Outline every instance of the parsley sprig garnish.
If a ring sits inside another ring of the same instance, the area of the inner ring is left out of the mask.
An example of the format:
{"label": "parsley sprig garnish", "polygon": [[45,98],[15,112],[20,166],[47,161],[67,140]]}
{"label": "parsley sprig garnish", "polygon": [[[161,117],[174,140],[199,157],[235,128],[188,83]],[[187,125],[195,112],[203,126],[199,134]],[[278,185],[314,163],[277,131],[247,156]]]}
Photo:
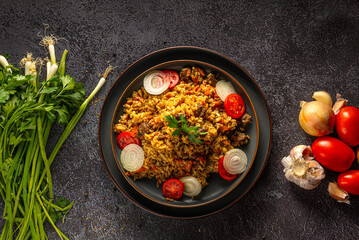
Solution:
{"label": "parsley sprig garnish", "polygon": [[192,142],[198,144],[202,144],[203,142],[202,141],[198,139],[199,135],[205,135],[209,133],[207,132],[202,132],[197,130],[199,130],[199,126],[188,126],[188,123],[186,119],[185,115],[181,114],[179,118],[181,118],[179,122],[175,116],[169,115],[164,116],[165,120],[168,122],[168,126],[172,128],[176,128],[174,132],[173,131],[172,136],[178,136],[180,135],[182,131],[188,134],[188,139]]}

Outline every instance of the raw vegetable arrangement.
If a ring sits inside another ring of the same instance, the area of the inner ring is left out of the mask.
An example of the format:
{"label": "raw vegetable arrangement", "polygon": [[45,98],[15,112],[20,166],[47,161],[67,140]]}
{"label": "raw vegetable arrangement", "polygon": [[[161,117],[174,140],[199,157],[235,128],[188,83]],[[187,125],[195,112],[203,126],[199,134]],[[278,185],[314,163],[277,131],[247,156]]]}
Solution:
{"label": "raw vegetable arrangement", "polygon": [[[68,51],[64,50],[60,63],[57,63],[54,46],[58,41],[53,35],[43,37],[40,44],[48,49],[50,58],[46,60],[45,77],[41,76],[41,67],[44,61],[40,58],[34,59],[30,53],[21,61],[20,66],[24,68],[24,73],[19,69],[8,63],[9,55],[0,56],[0,142],[1,146],[0,153],[0,192],[5,204],[3,215],[5,222],[0,239],[48,239],[44,230],[45,221],[51,224],[61,239],[68,239],[55,225],[56,221],[64,217],[72,207],[74,203],[62,197],[54,199],[53,185],[50,168],[59,150],[84,112],[90,101],[104,83],[111,67],[107,69],[105,74],[91,94],[85,99],[85,91],[82,83],[76,82],[74,78],[65,73],[66,58]],[[46,144],[50,136],[51,127],[56,122],[66,126],[50,154],[46,153]]]}
{"label": "raw vegetable arrangement", "polygon": [[359,108],[352,106],[348,106],[348,101],[337,94],[337,99],[334,104],[329,93],[323,91],[319,91],[312,94],[315,101],[307,102],[301,102],[301,110],[299,114],[299,121],[300,125],[305,132],[313,136],[317,137],[314,141],[311,146],[299,145],[292,149],[289,156],[283,158],[282,163],[285,167],[284,171],[287,179],[308,190],[313,189],[319,185],[321,180],[325,178],[325,169],[340,173],[336,182],[330,182],[328,186],[328,191],[331,196],[341,202],[349,203],[349,194],[359,195],[359,170],[351,168],[356,157],[359,161]]}
{"label": "raw vegetable arrangement", "polygon": [[200,67],[184,67],[179,73],[171,69],[150,71],[143,79],[143,88],[134,92],[124,105],[124,113],[114,128],[115,132],[120,133],[117,137],[117,145],[121,149],[120,162],[127,174],[135,179],[156,177],[158,186],[162,184],[162,191],[165,199],[171,201],[181,199],[182,195],[193,198],[200,194],[203,187],[207,185],[206,179],[210,173],[219,172],[223,179],[230,181],[235,179],[246,170],[248,161],[245,152],[238,147],[248,142],[249,136],[244,134],[246,125],[251,122],[251,118],[245,111],[245,105],[241,96],[237,94],[233,86],[229,81],[221,80],[217,82],[215,74],[211,73],[206,75]]}

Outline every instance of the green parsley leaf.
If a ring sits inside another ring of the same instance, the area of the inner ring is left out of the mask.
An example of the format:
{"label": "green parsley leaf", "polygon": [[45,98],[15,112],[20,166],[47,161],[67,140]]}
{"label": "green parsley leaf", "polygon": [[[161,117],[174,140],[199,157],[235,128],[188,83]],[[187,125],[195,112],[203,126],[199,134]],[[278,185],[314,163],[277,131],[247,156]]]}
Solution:
{"label": "green parsley leaf", "polygon": [[58,90],[58,87],[46,87],[48,88],[43,88],[40,93],[45,94],[47,94],[55,92]]}
{"label": "green parsley leaf", "polygon": [[190,141],[195,143],[198,144],[202,144],[203,142],[198,139],[198,135],[197,134],[189,133],[188,132],[188,137]]}
{"label": "green parsley leaf", "polygon": [[182,131],[188,134],[188,138],[192,143],[201,144],[204,143],[198,139],[198,136],[208,134],[208,132],[199,132],[199,126],[192,126],[188,127],[188,123],[185,115],[181,114],[180,117],[181,123],[180,125],[178,121],[174,116],[168,115],[164,116],[165,120],[169,123],[168,126],[172,128],[176,128],[174,132],[171,134],[174,136],[179,136]]}
{"label": "green parsley leaf", "polygon": [[68,121],[68,116],[69,114],[67,109],[66,106],[61,107],[63,108],[56,108],[55,110],[58,114],[58,120],[59,124],[66,124]]}
{"label": "green parsley leaf", "polygon": [[179,128],[179,125],[177,119],[173,116],[169,115],[165,115],[167,116],[164,116],[165,120],[169,123],[168,126],[172,128]]}
{"label": "green parsley leaf", "polygon": [[70,201],[62,197],[61,197],[53,204],[55,205],[59,208],[50,208],[49,214],[54,223],[58,221],[61,217],[65,217],[65,216],[71,208],[73,203],[74,202],[70,203]]}
{"label": "green parsley leaf", "polygon": [[179,128],[175,129],[175,131],[171,134],[174,136],[179,136],[182,130]]}
{"label": "green parsley leaf", "polygon": [[19,144],[22,140],[22,135],[15,136],[15,134],[16,133],[12,132],[11,131],[9,141],[9,145],[13,145],[15,146]]}
{"label": "green parsley leaf", "polygon": [[9,92],[4,90],[5,89],[0,89],[0,103],[4,103],[8,100],[10,96]]}
{"label": "green parsley leaf", "polygon": [[63,90],[70,90],[74,89],[75,85],[76,85],[75,83],[75,79],[69,76],[70,75],[66,75],[59,78],[61,79],[63,86]]}

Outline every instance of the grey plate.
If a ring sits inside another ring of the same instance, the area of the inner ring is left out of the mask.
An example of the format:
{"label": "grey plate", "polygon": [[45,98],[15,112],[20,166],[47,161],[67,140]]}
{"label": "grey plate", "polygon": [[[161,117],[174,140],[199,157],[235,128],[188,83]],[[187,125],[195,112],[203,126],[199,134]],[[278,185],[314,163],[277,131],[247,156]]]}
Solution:
{"label": "grey plate", "polygon": [[[182,218],[191,218],[209,215],[219,211],[231,205],[242,197],[254,184],[263,170],[268,159],[271,145],[272,129],[270,114],[266,101],[259,87],[244,69],[234,62],[221,54],[206,49],[194,47],[175,47],[161,50],[147,55],[133,64],[125,71],[121,75],[111,88],[102,107],[99,126],[99,136],[100,148],[105,166],[116,186],[132,201],[141,207],[155,214],[169,217]],[[208,180],[212,186],[206,186],[197,200],[185,199],[171,203],[164,201],[161,191],[157,189],[154,181],[147,180],[134,182],[123,173],[121,167],[116,164],[116,157],[121,153],[113,145],[114,134],[112,134],[113,125],[121,111],[122,95],[130,94],[133,89],[138,89],[141,81],[133,81],[154,68],[169,68],[174,69],[182,67],[182,63],[196,63],[209,70],[214,69],[219,70],[225,79],[230,80],[236,79],[241,83],[235,86],[240,93],[247,93],[245,98],[246,104],[252,102],[252,106],[249,110],[252,115],[256,113],[258,122],[249,129],[250,136],[257,136],[256,141],[252,141],[246,150],[251,157],[252,164],[241,177],[232,182],[225,181],[215,174]],[[256,146],[258,142],[258,150]]]}
{"label": "grey plate", "polygon": [[124,112],[123,106],[126,102],[128,97],[132,97],[132,92],[143,87],[143,77],[149,72],[154,70],[169,69],[175,70],[178,72],[185,66],[200,66],[207,74],[214,71],[220,73],[220,79],[231,81],[236,90],[242,97],[245,103],[246,108],[246,112],[252,116],[253,122],[247,128],[247,133],[251,138],[248,144],[241,148],[247,154],[248,160],[248,164],[246,170],[233,181],[228,181],[223,179],[217,174],[212,174],[208,179],[209,185],[203,188],[202,192],[193,199],[182,195],[181,199],[170,202],[165,200],[161,188],[157,188],[157,184],[155,179],[142,179],[134,182],[133,178],[126,175],[126,170],[124,170],[120,161],[121,150],[117,146],[116,142],[117,134],[112,132],[111,140],[112,148],[117,164],[120,169],[123,176],[136,190],[144,196],[157,203],[174,207],[193,207],[207,204],[225,196],[237,186],[242,181],[249,171],[254,161],[258,145],[258,136],[259,132],[258,125],[258,121],[254,107],[244,88],[240,84],[241,81],[233,78],[228,74],[212,65],[203,62],[191,60],[176,60],[160,64],[153,67],[141,74],[130,83],[124,92],[120,97],[113,117],[112,126],[116,124]]}

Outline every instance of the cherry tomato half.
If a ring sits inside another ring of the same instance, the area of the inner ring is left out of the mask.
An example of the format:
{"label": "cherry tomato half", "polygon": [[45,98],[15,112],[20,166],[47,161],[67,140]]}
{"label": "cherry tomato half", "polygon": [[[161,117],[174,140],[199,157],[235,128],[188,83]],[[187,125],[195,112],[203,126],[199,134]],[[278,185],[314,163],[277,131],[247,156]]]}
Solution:
{"label": "cherry tomato half", "polygon": [[349,106],[341,109],[339,113],[336,116],[336,130],[340,139],[346,143],[350,146],[354,146],[359,145],[359,108],[353,107],[354,106]]}
{"label": "cherry tomato half", "polygon": [[245,110],[245,105],[243,100],[241,96],[237,94],[233,93],[234,94],[229,94],[226,98],[224,104],[225,109],[227,114],[233,118],[238,118],[240,117],[244,114]]}
{"label": "cherry tomato half", "polygon": [[184,185],[183,184],[180,180],[173,178],[174,179],[169,179],[163,183],[162,190],[165,197],[168,198],[176,200],[180,199],[182,195],[184,189]]}
{"label": "cherry tomato half", "polygon": [[179,80],[179,76],[177,72],[173,70],[163,70],[162,72],[164,73],[166,77],[170,80],[170,84],[168,88],[170,89],[174,87],[178,84]]}
{"label": "cherry tomato half", "polygon": [[239,175],[237,174],[231,174],[226,171],[223,165],[223,163],[224,157],[223,157],[219,160],[218,165],[218,171],[221,177],[226,180],[233,180]]}
{"label": "cherry tomato half", "polygon": [[337,180],[339,187],[351,194],[355,195],[359,195],[359,170],[349,170],[344,172],[339,175]]}
{"label": "cherry tomato half", "polygon": [[355,154],[352,148],[351,148],[346,144],[342,141],[336,138],[328,136],[322,136],[324,137],[319,137],[313,142],[312,147],[312,153],[315,160],[316,160],[325,167],[330,170],[338,172],[342,172],[348,170],[352,164],[355,159]]}
{"label": "cherry tomato half", "polygon": [[132,132],[123,132],[117,136],[117,144],[118,146],[121,150],[127,146],[127,145],[135,143],[135,144],[140,145],[140,139],[135,137],[135,134]]}

